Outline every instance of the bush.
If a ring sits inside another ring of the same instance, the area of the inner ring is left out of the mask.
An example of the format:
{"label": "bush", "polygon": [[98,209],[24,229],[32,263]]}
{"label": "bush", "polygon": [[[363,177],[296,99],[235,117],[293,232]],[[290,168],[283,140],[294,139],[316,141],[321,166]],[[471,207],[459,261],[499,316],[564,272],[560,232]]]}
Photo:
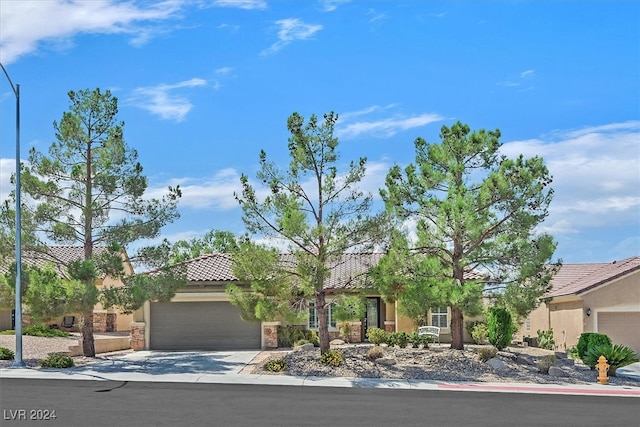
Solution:
{"label": "bush", "polygon": [[326,365],[337,367],[344,363],[344,357],[341,351],[335,350],[329,350],[322,354],[320,358],[320,362]]}
{"label": "bush", "polygon": [[593,369],[597,363],[600,356],[604,356],[610,366],[609,369],[609,375],[615,376],[617,368],[625,366],[640,361],[638,356],[633,349],[622,345],[612,345],[603,344],[588,349],[582,360],[585,365],[589,366]]}
{"label": "bush", "polygon": [[31,325],[23,328],[23,335],[43,337],[65,337],[69,336],[69,333],[57,329],[53,329],[46,325],[38,324],[40,325]]}
{"label": "bush", "polygon": [[554,355],[548,355],[541,357],[537,362],[537,366],[540,372],[546,374],[548,374],[549,370],[550,367],[555,365],[556,361],[556,356]]}
{"label": "bush", "polygon": [[14,353],[13,351],[9,349],[4,347],[0,347],[0,360],[13,360],[14,358]]}
{"label": "bush", "polygon": [[386,342],[387,336],[387,332],[379,328],[370,328],[369,330],[368,328],[366,335],[370,342],[377,345]]}
{"label": "bush", "polygon": [[278,347],[292,347],[298,341],[305,340],[314,344],[315,347],[319,346],[319,339],[316,331],[303,329],[303,327],[298,325],[288,325],[286,326],[278,326],[277,330],[278,336]]}
{"label": "bush", "polygon": [[430,337],[427,335],[419,335],[417,331],[415,331],[409,336],[409,340],[412,345],[416,347],[423,345],[423,348],[428,348],[428,345],[430,341]]}
{"label": "bush", "polygon": [[369,350],[367,355],[369,359],[373,360],[381,358],[384,356],[384,352],[383,348],[377,345],[373,346]]}
{"label": "bush", "polygon": [[489,342],[499,350],[502,350],[510,344],[513,334],[513,325],[511,316],[507,309],[500,307],[493,307],[489,309],[488,330],[488,336]]}
{"label": "bush", "polygon": [[297,348],[305,344],[311,343],[309,341],[305,339],[301,339],[301,340],[296,341],[293,346],[293,348]]}
{"label": "bush", "polygon": [[272,359],[265,362],[263,366],[264,369],[271,372],[280,372],[286,369],[287,365],[285,360],[282,358],[278,358],[276,359]]}
{"label": "bush", "polygon": [[538,330],[537,333],[538,347],[543,349],[552,350],[555,348],[555,344],[553,330],[552,328],[546,331]]}
{"label": "bush", "polygon": [[577,345],[578,355],[581,360],[583,360],[585,355],[590,348],[595,347],[602,345],[612,345],[611,339],[607,335],[598,333],[593,333],[587,332],[580,335]]}
{"label": "bush", "polygon": [[567,351],[567,356],[572,359],[579,359],[578,351],[576,346],[572,346],[568,348],[567,347],[566,353]]}
{"label": "bush", "polygon": [[386,342],[391,346],[397,346],[401,348],[406,348],[410,340],[409,335],[404,332],[394,332],[389,334],[388,334],[386,338]]}
{"label": "bush", "polygon": [[57,353],[58,354],[53,354],[44,359],[40,363],[40,367],[55,368],[68,368],[74,366],[74,359],[66,355]]}
{"label": "bush", "polygon": [[478,357],[478,359],[483,362],[487,362],[491,358],[495,357],[498,351],[495,347],[491,346],[484,346],[477,349]]}
{"label": "bush", "polygon": [[488,329],[486,321],[476,320],[474,321],[467,321],[465,324],[465,328],[467,332],[472,339],[475,344],[488,344]]}

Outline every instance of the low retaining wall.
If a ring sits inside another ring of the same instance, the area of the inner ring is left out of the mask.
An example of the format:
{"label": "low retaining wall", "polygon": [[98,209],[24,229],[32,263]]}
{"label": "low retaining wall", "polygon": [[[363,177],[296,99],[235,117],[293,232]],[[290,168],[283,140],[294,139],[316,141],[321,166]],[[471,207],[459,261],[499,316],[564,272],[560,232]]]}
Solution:
{"label": "low retaining wall", "polygon": [[[127,336],[111,337],[94,337],[94,345],[96,354],[131,349],[130,338],[127,334]],[[70,354],[72,356],[80,356],[83,354],[82,349],[82,343],[80,339],[78,345],[69,346]]]}

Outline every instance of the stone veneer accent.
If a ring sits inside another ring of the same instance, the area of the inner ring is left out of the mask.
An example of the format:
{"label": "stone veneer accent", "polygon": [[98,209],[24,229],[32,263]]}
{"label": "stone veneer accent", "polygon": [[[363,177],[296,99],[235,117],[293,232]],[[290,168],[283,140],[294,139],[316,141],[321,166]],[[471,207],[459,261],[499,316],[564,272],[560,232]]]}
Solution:
{"label": "stone veneer accent", "polygon": [[116,330],[116,326],[117,314],[115,313],[107,313],[106,316],[106,328],[105,332],[115,332]]}
{"label": "stone veneer accent", "polygon": [[130,344],[132,349],[135,351],[145,350],[145,322],[131,322]]}
{"label": "stone veneer accent", "polygon": [[395,321],[385,321],[384,324],[384,330],[388,333],[396,332],[395,331]]}
{"label": "stone veneer accent", "polygon": [[278,327],[280,324],[280,322],[265,322],[262,324],[263,336],[263,348],[278,348]]}
{"label": "stone veneer accent", "polygon": [[105,312],[94,312],[93,315],[93,328],[94,332],[107,332],[107,313]]}

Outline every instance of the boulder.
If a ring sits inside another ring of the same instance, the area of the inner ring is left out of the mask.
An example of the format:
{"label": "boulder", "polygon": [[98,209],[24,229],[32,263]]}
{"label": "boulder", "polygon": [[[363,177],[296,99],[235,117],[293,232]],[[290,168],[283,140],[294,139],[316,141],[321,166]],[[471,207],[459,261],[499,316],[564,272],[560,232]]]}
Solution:
{"label": "boulder", "polygon": [[495,358],[492,358],[487,361],[487,365],[496,370],[502,371],[508,369],[507,365],[501,360],[497,358],[493,357]]}
{"label": "boulder", "polygon": [[340,339],[335,339],[330,342],[331,347],[332,346],[338,346],[345,345],[345,341],[344,341]]}
{"label": "boulder", "polygon": [[396,364],[396,360],[392,358],[384,357],[382,358],[375,359],[375,363],[377,364],[384,365],[394,365]]}
{"label": "boulder", "polygon": [[312,351],[316,348],[315,347],[313,343],[305,343],[307,344],[303,344],[295,348],[296,351]]}
{"label": "boulder", "polygon": [[551,366],[548,373],[550,376],[559,377],[568,377],[569,375],[567,372],[560,367],[556,366]]}
{"label": "boulder", "polygon": [[515,361],[515,363],[522,365],[535,365],[535,361],[534,360],[531,356],[523,354],[519,354],[521,355],[518,355]]}

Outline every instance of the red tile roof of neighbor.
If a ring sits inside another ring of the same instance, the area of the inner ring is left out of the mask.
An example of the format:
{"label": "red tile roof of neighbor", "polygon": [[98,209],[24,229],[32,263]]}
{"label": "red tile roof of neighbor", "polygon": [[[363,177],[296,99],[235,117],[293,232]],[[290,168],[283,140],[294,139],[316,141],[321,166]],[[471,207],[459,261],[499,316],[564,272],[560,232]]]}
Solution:
{"label": "red tile roof of neighbor", "polygon": [[640,256],[636,256],[619,261],[615,261],[608,263],[563,264],[559,271],[551,280],[552,290],[545,295],[551,297],[570,295],[578,295],[599,286],[630,273],[640,270]]}
{"label": "red tile roof of neighbor", "polygon": [[[47,253],[30,251],[24,251],[22,255],[22,261],[24,265],[30,266],[34,266],[42,268],[48,265],[53,265],[61,277],[68,279],[67,271],[65,266],[72,261],[84,258],[84,248],[81,246],[64,246],[47,246]],[[9,264],[5,265],[0,265],[0,274],[6,274],[9,269]],[[96,246],[93,250],[96,255],[106,250],[105,247]]]}
{"label": "red tile roof of neighbor", "polygon": [[[340,259],[331,266],[331,274],[325,285],[325,289],[332,289],[337,290],[358,287],[362,285],[360,278],[372,267],[376,265],[384,255],[383,253],[348,253],[342,255]],[[187,266],[187,277],[189,282],[217,282],[238,281],[232,271],[232,258],[231,254],[218,253],[203,255],[185,262]],[[293,254],[280,254],[281,262],[295,265],[295,259]],[[481,273],[471,272],[464,275],[469,280],[485,278]]]}

